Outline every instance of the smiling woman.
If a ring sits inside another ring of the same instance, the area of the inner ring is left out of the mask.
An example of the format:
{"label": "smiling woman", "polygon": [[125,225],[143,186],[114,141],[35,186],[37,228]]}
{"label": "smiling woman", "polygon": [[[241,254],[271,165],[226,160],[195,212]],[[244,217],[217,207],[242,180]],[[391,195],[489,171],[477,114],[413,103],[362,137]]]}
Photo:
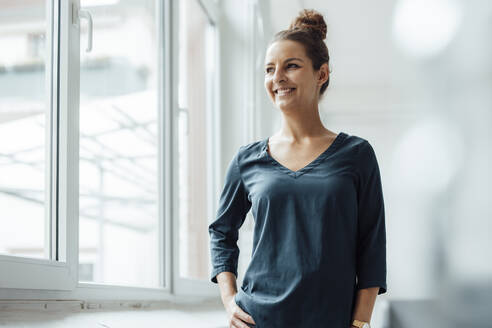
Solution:
{"label": "smiling woman", "polygon": [[[259,328],[294,327],[368,328],[376,296],[386,292],[386,241],[384,204],[378,163],[372,146],[363,138],[343,132],[335,133],[325,128],[320,119],[318,104],[329,83],[329,55],[324,40],[326,36],[326,25],[321,14],[312,10],[303,10],[287,30],[277,33],[267,50],[265,58],[265,89],[273,104],[280,110],[283,120],[281,130],[273,136],[241,146],[229,164],[216,218],[210,225],[212,265],[211,281],[219,284],[223,301],[229,316],[229,327],[245,327],[252,324]],[[237,244],[238,232],[251,208],[255,220],[252,257],[244,276],[241,288],[236,292],[236,281],[239,250]]]}

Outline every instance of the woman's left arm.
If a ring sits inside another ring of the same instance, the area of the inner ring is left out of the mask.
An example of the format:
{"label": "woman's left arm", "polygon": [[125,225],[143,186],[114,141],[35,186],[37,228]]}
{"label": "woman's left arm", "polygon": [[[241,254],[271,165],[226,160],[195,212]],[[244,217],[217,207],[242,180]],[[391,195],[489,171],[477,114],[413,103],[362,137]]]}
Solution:
{"label": "woman's left arm", "polygon": [[[356,320],[367,322],[370,322],[376,298],[378,294],[379,287],[373,287],[360,289],[357,292],[353,317],[351,321]],[[350,325],[354,328],[355,326]]]}
{"label": "woman's left arm", "polygon": [[358,226],[356,259],[357,293],[354,300],[353,319],[369,323],[376,298],[379,294],[383,294],[387,292],[386,275],[386,235],[385,212],[382,185],[378,162],[374,150],[366,140],[365,147],[361,148],[359,161],[360,177],[358,188],[358,216],[357,220]]}

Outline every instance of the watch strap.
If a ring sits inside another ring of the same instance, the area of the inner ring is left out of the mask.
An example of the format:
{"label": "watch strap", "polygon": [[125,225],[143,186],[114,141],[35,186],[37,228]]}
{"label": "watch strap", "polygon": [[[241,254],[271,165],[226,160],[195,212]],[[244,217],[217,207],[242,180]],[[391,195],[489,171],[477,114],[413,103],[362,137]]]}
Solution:
{"label": "watch strap", "polygon": [[357,327],[359,328],[363,328],[364,324],[370,325],[368,324],[370,323],[366,322],[357,320],[353,320],[352,325]]}

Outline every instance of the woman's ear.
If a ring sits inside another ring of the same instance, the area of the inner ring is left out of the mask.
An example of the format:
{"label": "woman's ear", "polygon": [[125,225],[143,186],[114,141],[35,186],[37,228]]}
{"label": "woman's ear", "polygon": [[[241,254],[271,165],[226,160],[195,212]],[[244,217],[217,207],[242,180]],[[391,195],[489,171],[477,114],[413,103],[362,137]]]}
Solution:
{"label": "woman's ear", "polygon": [[320,87],[328,80],[329,76],[329,68],[328,63],[323,63],[318,71],[318,84]]}

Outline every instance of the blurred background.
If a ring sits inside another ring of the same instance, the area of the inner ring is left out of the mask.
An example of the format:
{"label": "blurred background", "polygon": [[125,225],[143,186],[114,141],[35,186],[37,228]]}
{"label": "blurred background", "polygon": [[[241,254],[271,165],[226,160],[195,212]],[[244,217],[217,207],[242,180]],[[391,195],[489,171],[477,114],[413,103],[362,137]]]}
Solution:
{"label": "blurred background", "polygon": [[[487,0],[433,0],[329,1],[232,0],[212,1],[217,13],[211,19],[210,6],[199,0],[178,1],[175,65],[177,97],[174,122],[177,165],[175,173],[179,177],[176,239],[179,277],[209,283],[208,225],[214,215],[226,167],[239,146],[271,135],[280,128],[281,113],[269,101],[263,85],[263,61],[267,45],[275,33],[286,28],[302,8],[314,9],[323,14],[328,27],[327,39],[332,75],[320,111],[325,128],[361,136],[373,144],[380,167],[385,201],[387,234],[388,292],[378,297],[372,327],[492,327],[492,210],[491,206],[492,164],[492,2]],[[161,25],[156,14],[158,0],[81,0],[81,6],[90,10],[94,21],[93,51],[84,53],[87,29],[81,25],[80,96],[79,281],[154,287],[160,285],[159,194],[160,172],[159,121],[162,98],[159,81],[162,54],[157,31]],[[49,221],[46,215],[51,150],[49,118],[50,74],[53,64],[47,56],[49,21],[44,0],[0,0],[0,254],[48,260]],[[240,232],[239,286],[251,255],[254,221],[250,212]]]}

